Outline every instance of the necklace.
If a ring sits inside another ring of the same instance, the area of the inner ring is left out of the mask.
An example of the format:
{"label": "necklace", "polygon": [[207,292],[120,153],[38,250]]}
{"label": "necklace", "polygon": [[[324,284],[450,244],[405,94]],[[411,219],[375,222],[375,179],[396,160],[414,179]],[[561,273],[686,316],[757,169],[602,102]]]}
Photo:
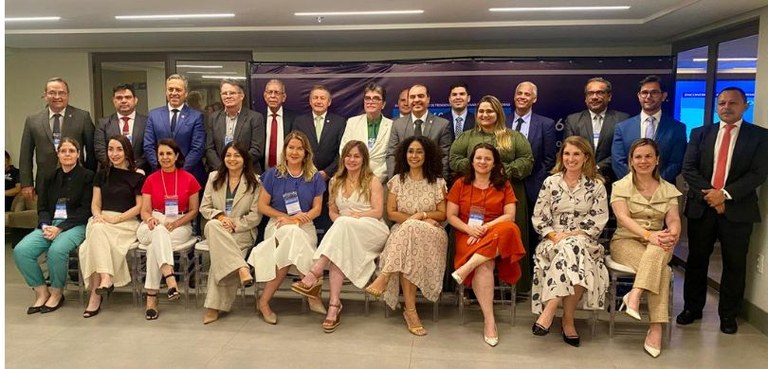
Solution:
{"label": "necklace", "polygon": [[287,171],[290,176],[295,179],[301,178],[303,175],[303,169],[298,175],[294,176],[291,172],[289,168]]}

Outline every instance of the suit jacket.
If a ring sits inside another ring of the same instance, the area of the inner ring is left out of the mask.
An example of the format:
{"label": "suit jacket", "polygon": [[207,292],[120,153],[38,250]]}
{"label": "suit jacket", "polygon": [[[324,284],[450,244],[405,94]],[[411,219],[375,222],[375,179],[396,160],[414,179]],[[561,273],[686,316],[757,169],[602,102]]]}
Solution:
{"label": "suit jacket", "polygon": [[[246,191],[246,182],[245,178],[241,176],[240,183],[234,195],[232,209],[230,216],[234,221],[235,227],[234,237],[240,245],[246,246],[251,245],[256,238],[258,233],[257,229],[262,217],[261,213],[258,212],[258,203],[259,187],[252,191]],[[213,183],[218,176],[218,170],[210,173],[208,178],[200,207],[200,213],[206,219],[210,220],[215,218],[219,214],[224,212],[226,205],[226,181],[218,190],[214,190]]]}
{"label": "suit jacket", "polygon": [[[387,179],[387,168],[386,157],[393,120],[383,116],[380,123],[377,137],[373,147],[369,147],[370,165],[372,171],[384,184]],[[349,141],[356,140],[361,141],[368,145],[368,137],[367,116],[363,114],[351,118],[347,120],[346,127],[340,142],[339,155],[344,147]]]}
{"label": "suit jacket", "polygon": [[161,139],[172,138],[178,145],[185,158],[184,169],[194,175],[200,184],[206,182],[207,174],[203,167],[202,160],[205,150],[205,131],[202,113],[184,104],[178,115],[175,132],[171,134],[169,109],[167,105],[154,109],[149,112],[144,138],[144,151],[146,159],[150,164],[153,171],[159,168],[157,160],[156,145]]}
{"label": "suit jacket", "polygon": [[[21,187],[27,187],[41,184],[42,179],[51,176],[56,171],[58,164],[56,149],[53,144],[53,133],[49,121],[49,109],[47,108],[26,118],[21,144],[19,159]],[[86,169],[96,170],[97,159],[94,149],[94,134],[95,128],[89,113],[72,106],[67,106],[65,115],[61,121],[61,136],[76,139],[81,145],[80,161],[84,161]],[[37,174],[33,179],[33,155],[35,159]]]}
{"label": "suit jacket", "polygon": [[[455,140],[458,135],[454,131],[455,118],[456,118],[453,114],[453,110],[449,110],[451,112],[438,114],[438,116],[443,118],[447,120],[449,124],[452,140]],[[467,111],[466,119],[463,123],[462,132],[470,130],[475,127],[475,115],[471,112]]]}
{"label": "suit jacket", "polygon": [[[659,147],[661,159],[660,170],[661,177],[672,184],[676,183],[676,177],[681,171],[686,148],[686,128],[684,124],[674,119],[671,114],[663,113],[656,131],[655,140]],[[619,123],[615,129],[612,145],[612,165],[616,178],[623,178],[628,172],[627,162],[630,149],[633,142],[641,137],[641,130],[640,114]]]}
{"label": "suit jacket", "polygon": [[[442,156],[443,175],[447,182],[450,171],[449,162],[450,149],[452,142],[452,137],[450,123],[445,119],[428,112],[424,120],[422,127],[422,134],[435,142]],[[394,121],[392,127],[387,152],[387,174],[388,178],[392,178],[395,167],[395,156],[398,145],[407,138],[414,135],[414,126],[411,113]]]}
{"label": "suit jacket", "polygon": [[293,130],[305,133],[309,139],[314,155],[314,163],[318,171],[324,171],[330,178],[335,174],[338,164],[338,155],[341,138],[345,130],[346,122],[344,118],[338,115],[326,111],[325,116],[325,120],[321,134],[321,138],[319,142],[315,131],[314,118],[312,113],[301,115],[295,118],[293,125]]}
{"label": "suit jacket", "polygon": [[581,112],[571,114],[565,119],[564,133],[564,137],[577,136],[581,136],[587,140],[595,153],[595,159],[601,173],[606,179],[611,181],[617,179],[613,171],[611,161],[611,148],[616,124],[630,118],[627,113],[611,110],[607,110],[604,115],[601,129],[599,133],[599,137],[597,147],[594,146],[592,117],[589,110],[585,110]]}
{"label": "suit jacket", "polygon": [[[557,152],[555,122],[552,119],[531,113],[530,126],[527,139],[531,145],[532,152],[534,157],[533,169],[530,176],[525,179],[526,194],[529,203],[534,203],[538,197],[539,192],[549,172],[554,166]],[[507,123],[508,128],[513,129],[513,123],[510,119]]]}
{"label": "suit jacket", "polygon": [[[761,218],[758,203],[758,188],[765,180],[768,173],[768,129],[756,126],[745,121],[741,125],[733,151],[727,178],[724,188],[733,199],[725,201],[725,218],[733,222],[760,222]],[[682,173],[689,187],[685,209],[686,216],[690,219],[700,219],[709,206],[703,198],[702,189],[712,189],[711,180],[714,170],[715,145],[720,123],[715,123],[696,128],[691,132],[691,140],[686,151],[682,169]]]}
{"label": "suit jacket", "polygon": [[[94,138],[94,146],[96,157],[100,163],[104,163],[108,161],[107,154],[108,142],[110,137],[122,134],[122,122],[116,113],[107,117],[99,119]],[[148,174],[150,170],[148,162],[144,155],[144,149],[143,144],[145,128],[146,128],[147,116],[136,113],[131,138],[131,142],[133,149],[137,168],[141,168]]]}
{"label": "suit jacket", "polygon": [[[242,149],[248,152],[251,156],[256,173],[262,173],[262,165],[265,146],[266,135],[264,117],[261,113],[242,107],[238,116],[234,132],[234,140],[238,142]],[[220,110],[213,113],[210,119],[210,123],[206,128],[206,157],[208,166],[211,171],[218,169],[221,164],[221,157],[225,145],[226,127],[226,114],[225,110]]]}

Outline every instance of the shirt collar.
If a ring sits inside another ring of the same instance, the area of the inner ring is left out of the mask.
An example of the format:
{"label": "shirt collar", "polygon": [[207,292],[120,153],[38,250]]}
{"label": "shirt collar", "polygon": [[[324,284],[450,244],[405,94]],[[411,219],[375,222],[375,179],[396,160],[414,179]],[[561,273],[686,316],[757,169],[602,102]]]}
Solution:
{"label": "shirt collar", "polygon": [[178,109],[180,112],[185,107],[185,103],[184,103],[180,106],[177,108],[172,107],[169,103],[167,105],[169,112],[172,112],[173,109]]}
{"label": "shirt collar", "polygon": [[366,120],[368,125],[371,125],[380,124],[383,118],[383,115],[381,114],[380,113],[378,117],[373,119],[369,119],[366,114]]}
{"label": "shirt collar", "polygon": [[328,113],[327,111],[320,115],[317,115],[314,111],[312,112],[313,118],[313,122],[315,119],[316,121],[318,117],[323,117],[324,119],[326,118]]}
{"label": "shirt collar", "polygon": [[532,114],[532,110],[531,108],[525,115],[521,116],[519,116],[515,110],[514,115],[514,121],[516,122],[518,118],[522,118],[526,123],[529,122],[530,122]]}
{"label": "shirt collar", "polygon": [[48,108],[49,114],[49,120],[52,119],[55,114],[60,114],[62,118],[63,117],[66,115],[66,106],[65,108],[61,110],[61,111],[57,113],[53,112],[50,108]]}
{"label": "shirt collar", "polygon": [[[743,122],[743,119],[741,119],[736,122],[732,124],[735,125],[736,129],[739,129],[741,126]],[[727,123],[721,121],[720,123],[719,121],[719,129],[723,129],[727,124]]]}
{"label": "shirt collar", "polygon": [[119,113],[117,113],[118,120],[122,119],[122,117],[129,117],[129,119],[134,120],[135,120],[136,113],[135,109],[131,114],[125,115],[123,115]]}
{"label": "shirt collar", "polygon": [[272,117],[272,114],[276,114],[277,117],[282,117],[283,115],[283,106],[281,105],[279,109],[274,113],[272,111],[268,106],[267,109],[267,115],[268,117]]}
{"label": "shirt collar", "polygon": [[456,118],[460,117],[462,118],[462,122],[466,122],[466,120],[468,113],[468,108],[465,108],[462,114],[456,114],[456,111],[452,110],[452,114],[454,117],[454,122]]}
{"label": "shirt collar", "polygon": [[590,110],[589,111],[590,115],[592,120],[595,120],[595,117],[599,115],[602,116],[603,120],[605,119],[605,114],[606,116],[607,109],[597,113],[595,113]]}
{"label": "shirt collar", "polygon": [[413,113],[410,114],[412,122],[415,122],[417,120],[427,121],[426,120],[429,114],[429,112],[427,109],[424,114],[423,114],[421,118],[417,118]]}
{"label": "shirt collar", "polygon": [[656,119],[654,119],[654,123],[657,124],[659,123],[661,119],[662,111],[660,110],[655,113],[656,114],[650,115],[647,114],[643,111],[641,111],[641,123],[645,123],[648,118],[648,117],[652,116]]}

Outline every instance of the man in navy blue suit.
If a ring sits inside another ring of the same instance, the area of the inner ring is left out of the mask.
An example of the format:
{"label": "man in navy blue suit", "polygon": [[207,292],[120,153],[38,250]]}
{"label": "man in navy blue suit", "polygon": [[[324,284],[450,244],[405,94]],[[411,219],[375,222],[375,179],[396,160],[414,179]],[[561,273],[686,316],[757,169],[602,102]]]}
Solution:
{"label": "man in navy blue suit", "polygon": [[166,97],[168,102],[166,106],[159,107],[149,112],[144,139],[144,150],[146,158],[153,170],[158,170],[156,151],[156,144],[160,139],[171,138],[178,144],[184,156],[184,169],[193,174],[200,184],[204,186],[207,180],[207,174],[203,168],[202,159],[204,155],[206,137],[202,113],[189,107],[185,102],[188,92],[187,78],[178,74],[173,74],[166,79]]}
{"label": "man in navy blue suit", "polygon": [[633,142],[640,138],[651,138],[657,143],[661,152],[660,176],[673,185],[678,174],[680,174],[687,141],[686,136],[686,128],[684,124],[676,120],[669,114],[662,114],[661,105],[667,99],[667,94],[664,90],[661,79],[657,76],[652,75],[644,78],[639,82],[639,91],[637,95],[642,108],[641,113],[622,122],[617,125],[614,134],[612,148],[612,158],[611,163],[617,180],[627,175],[628,171],[627,163],[629,150]]}
{"label": "man in navy blue suit", "polygon": [[475,125],[474,113],[469,112],[468,105],[471,99],[468,87],[466,83],[461,82],[455,84],[450,87],[448,100],[451,107],[451,112],[438,115],[448,120],[451,126],[451,130],[452,140],[459,136],[462,132],[473,129]]}

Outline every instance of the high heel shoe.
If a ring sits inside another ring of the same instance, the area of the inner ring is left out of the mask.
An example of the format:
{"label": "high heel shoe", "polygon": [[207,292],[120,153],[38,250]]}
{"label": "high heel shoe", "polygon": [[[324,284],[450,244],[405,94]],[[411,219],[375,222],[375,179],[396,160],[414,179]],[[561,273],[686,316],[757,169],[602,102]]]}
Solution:
{"label": "high heel shoe", "polygon": [[103,296],[100,296],[100,301],[99,305],[97,309],[92,311],[86,310],[85,310],[83,314],[83,318],[90,318],[95,316],[99,314],[102,302],[103,302]]}
{"label": "high heel shoe", "polygon": [[[365,292],[372,296],[376,299],[378,299],[382,296],[386,289],[389,279],[389,273],[381,273],[369,286],[365,288]],[[385,279],[383,285],[386,286],[382,289],[377,289],[373,287],[381,278]]]}
{"label": "high heel shoe", "polygon": [[427,332],[421,323],[415,308],[413,309],[409,309],[405,308],[403,312],[403,316],[406,322],[408,331],[412,334],[418,336],[426,336]]}
{"label": "high heel shoe", "polygon": [[562,337],[564,342],[574,347],[579,347],[580,345],[580,338],[577,334],[577,336],[567,336],[563,329],[562,333]]}
{"label": "high heel shoe", "polygon": [[325,333],[333,333],[340,324],[341,322],[340,318],[343,306],[340,304],[330,304],[329,302],[329,307],[336,307],[337,309],[336,320],[331,320],[326,318],[322,323],[322,327]]}
{"label": "high heel shoe", "polygon": [[[243,267],[239,273],[240,273],[240,283],[243,288],[248,288],[254,285],[254,278],[250,275],[250,270],[247,270],[247,272],[242,272],[242,269],[246,269],[244,268]],[[243,274],[247,274],[247,275],[244,279]]]}
{"label": "high heel shoe", "polygon": [[264,322],[268,324],[275,325],[277,324],[277,314],[273,312],[270,314],[265,314],[261,308],[261,307],[257,305],[257,310],[260,314],[261,315]]}
{"label": "high heel shoe", "polygon": [[[646,337],[646,341],[644,341],[644,348],[645,352],[649,354],[651,357],[656,358],[660,355],[661,351],[661,348],[657,348],[650,346],[647,342],[647,335]],[[649,330],[647,334],[651,333],[650,332]]]}
{"label": "high heel shoe", "polygon": [[310,298],[319,298],[320,296],[323,282],[323,278],[322,273],[319,277],[310,271],[316,278],[315,283],[311,286],[306,285],[302,281],[294,282],[291,286],[291,290],[303,296]]}
{"label": "high heel shoe", "polygon": [[[178,300],[181,296],[181,294],[177,288],[178,287],[169,287],[167,291],[168,300],[171,301]],[[169,285],[168,280],[169,278],[173,278],[174,274],[172,273],[170,274],[162,276],[165,280],[167,285]]]}
{"label": "high heel shoe", "polygon": [[622,297],[622,303],[619,308],[618,311],[626,310],[627,315],[637,320],[642,320],[641,316],[640,316],[639,312],[629,307],[628,300],[629,302],[629,294],[630,293],[626,294]]}
{"label": "high heel shoe", "polygon": [[59,301],[56,306],[50,307],[44,304],[41,308],[40,313],[44,314],[52,312],[57,310],[61,307],[62,307],[65,301],[65,299],[63,295],[62,295]]}
{"label": "high heel shoe", "polygon": [[[145,319],[148,320],[154,320],[158,319],[159,315],[159,311],[155,308],[149,308],[145,310]],[[151,294],[147,293],[146,296],[148,301],[150,297],[155,298],[157,302],[157,293]]]}
{"label": "high heel shoe", "polygon": [[458,270],[457,270],[452,273],[451,272],[451,277],[460,285],[463,283],[464,279],[458,274]]}
{"label": "high heel shoe", "polygon": [[111,285],[107,287],[100,287],[95,290],[95,293],[100,296],[104,296],[105,295],[109,296],[114,290],[114,284]]}
{"label": "high heel shoe", "polygon": [[496,331],[497,331],[497,335],[495,337],[483,336],[484,338],[484,342],[490,346],[493,347],[497,346],[497,345],[499,341],[498,331],[496,327],[497,326],[494,326]]}
{"label": "high heel shoe", "polygon": [[549,327],[545,327],[536,322],[535,321],[532,327],[532,333],[537,336],[545,336],[550,333],[550,329]]}
{"label": "high heel shoe", "polygon": [[203,324],[206,325],[214,322],[218,320],[219,316],[219,311],[215,309],[210,309],[209,307],[206,312],[203,319]]}

